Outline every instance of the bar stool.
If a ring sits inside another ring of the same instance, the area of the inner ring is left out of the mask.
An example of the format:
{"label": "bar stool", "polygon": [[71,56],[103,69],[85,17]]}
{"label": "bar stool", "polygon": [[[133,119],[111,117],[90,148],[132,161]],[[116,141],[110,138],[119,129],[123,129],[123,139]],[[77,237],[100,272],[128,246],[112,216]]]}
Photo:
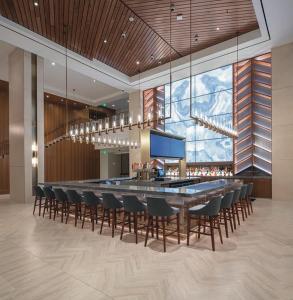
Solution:
{"label": "bar stool", "polygon": [[84,210],[82,224],[82,229],[84,226],[85,218],[88,217],[90,217],[91,222],[92,226],[92,231],[94,231],[94,227],[95,221],[97,225],[98,217],[98,206],[102,205],[102,200],[91,191],[84,191],[83,194],[84,206]]}
{"label": "bar stool", "polygon": [[[187,245],[189,245],[190,235],[190,231],[198,234],[199,239],[201,234],[202,234],[211,236],[212,250],[215,251],[214,229],[217,229],[219,233],[221,243],[223,244],[220,223],[219,218],[219,214],[221,203],[222,196],[218,196],[213,199],[206,205],[197,205],[188,209],[187,216]],[[191,230],[191,220],[195,218],[198,222],[197,227],[198,225],[198,230]],[[202,225],[205,231],[206,226],[210,228],[210,233],[205,232],[201,232],[201,227]],[[207,216],[208,218],[208,223],[207,220]]]}
{"label": "bar stool", "polygon": [[42,199],[46,196],[45,195],[42,188],[39,186],[34,186],[33,189],[34,189],[35,197],[33,212],[33,216],[34,215],[36,207],[38,206],[39,208],[39,217],[41,214],[41,208],[44,207],[44,203],[42,203]]}
{"label": "bar stool", "polygon": [[54,209],[55,201],[55,194],[51,187],[45,186],[43,190],[46,198],[44,207],[43,212],[43,216],[44,218],[45,210],[48,209],[49,209],[49,219],[51,219],[52,215],[52,209]]}
{"label": "bar stool", "polygon": [[63,218],[64,214],[66,214],[67,203],[68,201],[67,195],[63,190],[62,188],[56,188],[55,190],[54,188],[55,198],[54,215],[53,220],[55,220],[56,214],[56,212],[58,216],[59,210],[59,204],[61,204],[61,221],[63,224]]}
{"label": "bar stool", "polygon": [[[80,194],[78,194],[76,190],[67,190],[66,192],[68,200],[66,210],[66,215],[67,213],[66,220],[66,224],[68,223],[69,215],[70,213],[74,213],[75,217],[75,228],[77,225],[77,221],[79,216],[81,219],[81,206],[82,198]],[[70,209],[73,208],[72,210]]]}
{"label": "bar stool", "polygon": [[[106,217],[110,226],[110,222],[112,221],[112,237],[114,237],[114,229],[116,228],[117,222],[117,210],[120,210],[123,206],[121,202],[111,193],[102,193],[103,203],[103,210],[102,221],[100,230],[100,234],[102,233],[103,225]],[[106,214],[107,212],[107,217],[105,216]],[[111,217],[112,214],[112,219]]]}
{"label": "bar stool", "polygon": [[[226,236],[227,238],[229,237],[228,228],[228,222],[229,220],[231,229],[232,233],[234,231],[233,226],[232,215],[231,210],[234,193],[234,191],[228,191],[224,196],[221,201],[220,212],[220,225],[224,225],[225,229]],[[222,223],[221,221],[223,218],[224,222]]]}
{"label": "bar stool", "polygon": [[[172,234],[177,232],[177,236],[178,244],[180,244],[180,232],[179,215],[180,211],[179,208],[171,207],[164,198],[159,198],[147,197],[147,201],[148,221],[146,234],[145,241],[145,248],[147,244],[150,226],[152,226],[152,233],[153,231],[153,225],[154,217],[156,217],[156,224],[157,240],[158,238],[158,232],[161,228],[160,229],[159,223],[163,224],[162,225],[163,242],[164,252],[166,252],[166,237]],[[167,220],[167,225],[171,224],[176,219],[176,228],[177,229],[173,230],[166,228],[166,222]],[[176,216],[173,219],[172,216]],[[168,234],[165,232],[168,231]]]}
{"label": "bar stool", "polygon": [[232,213],[234,228],[236,231],[236,218],[237,216],[238,225],[240,225],[240,221],[238,208],[238,204],[240,196],[240,189],[237,189],[233,191],[235,192],[234,193],[231,207],[232,209]]}
{"label": "bar stool", "polygon": [[128,217],[128,223],[125,223],[129,225],[129,232],[131,232],[131,218],[133,214],[133,217],[134,229],[136,245],[138,242],[138,231],[139,229],[143,229],[145,228],[145,224],[141,225],[143,226],[138,226],[138,213],[143,213],[144,215],[144,219],[145,221],[146,207],[135,195],[123,195],[122,197],[123,201],[124,213],[122,223],[122,229],[121,231],[120,240],[122,240],[124,230],[125,222],[126,217]]}

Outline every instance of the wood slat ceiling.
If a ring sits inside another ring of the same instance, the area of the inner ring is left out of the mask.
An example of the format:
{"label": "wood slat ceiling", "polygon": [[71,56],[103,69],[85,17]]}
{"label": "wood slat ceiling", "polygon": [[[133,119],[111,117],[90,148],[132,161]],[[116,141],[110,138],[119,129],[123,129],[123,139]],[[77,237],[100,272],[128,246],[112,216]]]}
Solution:
{"label": "wood slat ceiling", "polygon": [[[192,53],[229,39],[235,36],[237,31],[241,34],[257,29],[258,25],[251,0],[192,0],[191,5],[192,16],[190,32],[190,0],[175,0],[171,2],[175,9],[170,16],[170,0],[147,1],[143,0],[0,0],[0,11],[1,15],[77,53],[90,59],[96,59],[130,76],[186,55],[190,53],[190,46]],[[182,13],[183,21],[177,21],[175,16]],[[170,18],[171,20],[171,36],[170,33]],[[128,21],[131,16],[133,21]],[[124,32],[126,37],[121,37]],[[39,4],[35,7],[34,2]]]}

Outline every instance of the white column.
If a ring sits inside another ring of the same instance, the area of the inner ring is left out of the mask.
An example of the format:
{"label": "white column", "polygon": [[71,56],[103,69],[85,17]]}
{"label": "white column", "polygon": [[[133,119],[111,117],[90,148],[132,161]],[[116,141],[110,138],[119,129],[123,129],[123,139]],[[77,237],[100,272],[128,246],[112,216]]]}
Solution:
{"label": "white column", "polygon": [[292,201],[293,189],[292,181],[293,175],[293,103],[292,99],[293,91],[293,43],[272,49],[272,196],[273,200],[288,200]]}
{"label": "white column", "polygon": [[100,150],[100,179],[108,179],[109,177],[109,162],[108,151],[106,150]]}
{"label": "white column", "polygon": [[[141,120],[143,120],[143,106],[142,93],[139,91],[129,94],[129,113],[131,113],[135,123],[139,114],[141,116]],[[134,176],[137,174],[132,171],[132,164],[134,163],[141,162],[141,153],[140,148],[137,149],[129,149],[129,176]],[[136,127],[129,132],[130,141],[131,140],[136,140],[139,144],[140,142],[140,131],[141,130]]]}
{"label": "white column", "polygon": [[45,149],[44,144],[44,59],[38,56],[37,59],[37,134],[38,156],[38,182],[44,182],[44,153]]}
{"label": "white column", "polygon": [[9,132],[10,154],[10,199],[15,202],[32,202],[32,136],[32,75],[31,54],[20,49],[15,49],[9,56]]}

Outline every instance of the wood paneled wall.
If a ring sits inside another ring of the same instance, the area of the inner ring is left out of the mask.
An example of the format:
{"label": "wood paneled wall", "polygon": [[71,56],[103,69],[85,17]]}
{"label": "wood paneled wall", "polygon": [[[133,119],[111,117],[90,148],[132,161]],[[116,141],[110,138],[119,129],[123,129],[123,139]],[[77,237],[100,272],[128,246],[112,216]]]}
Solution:
{"label": "wood paneled wall", "polygon": [[[100,157],[99,150],[95,150],[93,145],[74,143],[67,140],[63,140],[45,149],[45,181],[77,180],[99,178],[100,176]],[[52,140],[65,133],[66,124],[66,120],[70,121],[83,119],[85,121],[88,117],[86,111],[81,109],[68,106],[68,119],[66,116],[66,108],[65,101],[61,102],[51,101],[46,99],[44,107],[45,111],[45,144]]]}
{"label": "wood paneled wall", "polygon": [[8,82],[0,81],[0,194],[9,194],[9,157],[8,153],[9,133],[9,86]]}

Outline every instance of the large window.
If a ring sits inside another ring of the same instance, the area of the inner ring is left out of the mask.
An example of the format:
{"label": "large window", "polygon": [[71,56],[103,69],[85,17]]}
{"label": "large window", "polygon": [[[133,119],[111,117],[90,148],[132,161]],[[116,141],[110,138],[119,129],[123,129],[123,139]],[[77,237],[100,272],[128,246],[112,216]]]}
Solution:
{"label": "large window", "polygon": [[[172,83],[172,91],[170,91],[170,84],[165,85],[165,112],[166,116],[170,116],[165,123],[165,131],[178,135],[186,137],[186,154],[187,162],[206,162],[229,161],[233,161],[232,146],[232,139],[216,133],[196,124],[190,116],[196,113],[201,113],[227,125],[232,123],[232,88],[233,84],[232,75],[232,65],[221,67],[221,68],[197,75],[192,77],[192,99],[190,102],[190,78],[180,80],[176,82]],[[170,93],[172,96],[170,102]]]}

